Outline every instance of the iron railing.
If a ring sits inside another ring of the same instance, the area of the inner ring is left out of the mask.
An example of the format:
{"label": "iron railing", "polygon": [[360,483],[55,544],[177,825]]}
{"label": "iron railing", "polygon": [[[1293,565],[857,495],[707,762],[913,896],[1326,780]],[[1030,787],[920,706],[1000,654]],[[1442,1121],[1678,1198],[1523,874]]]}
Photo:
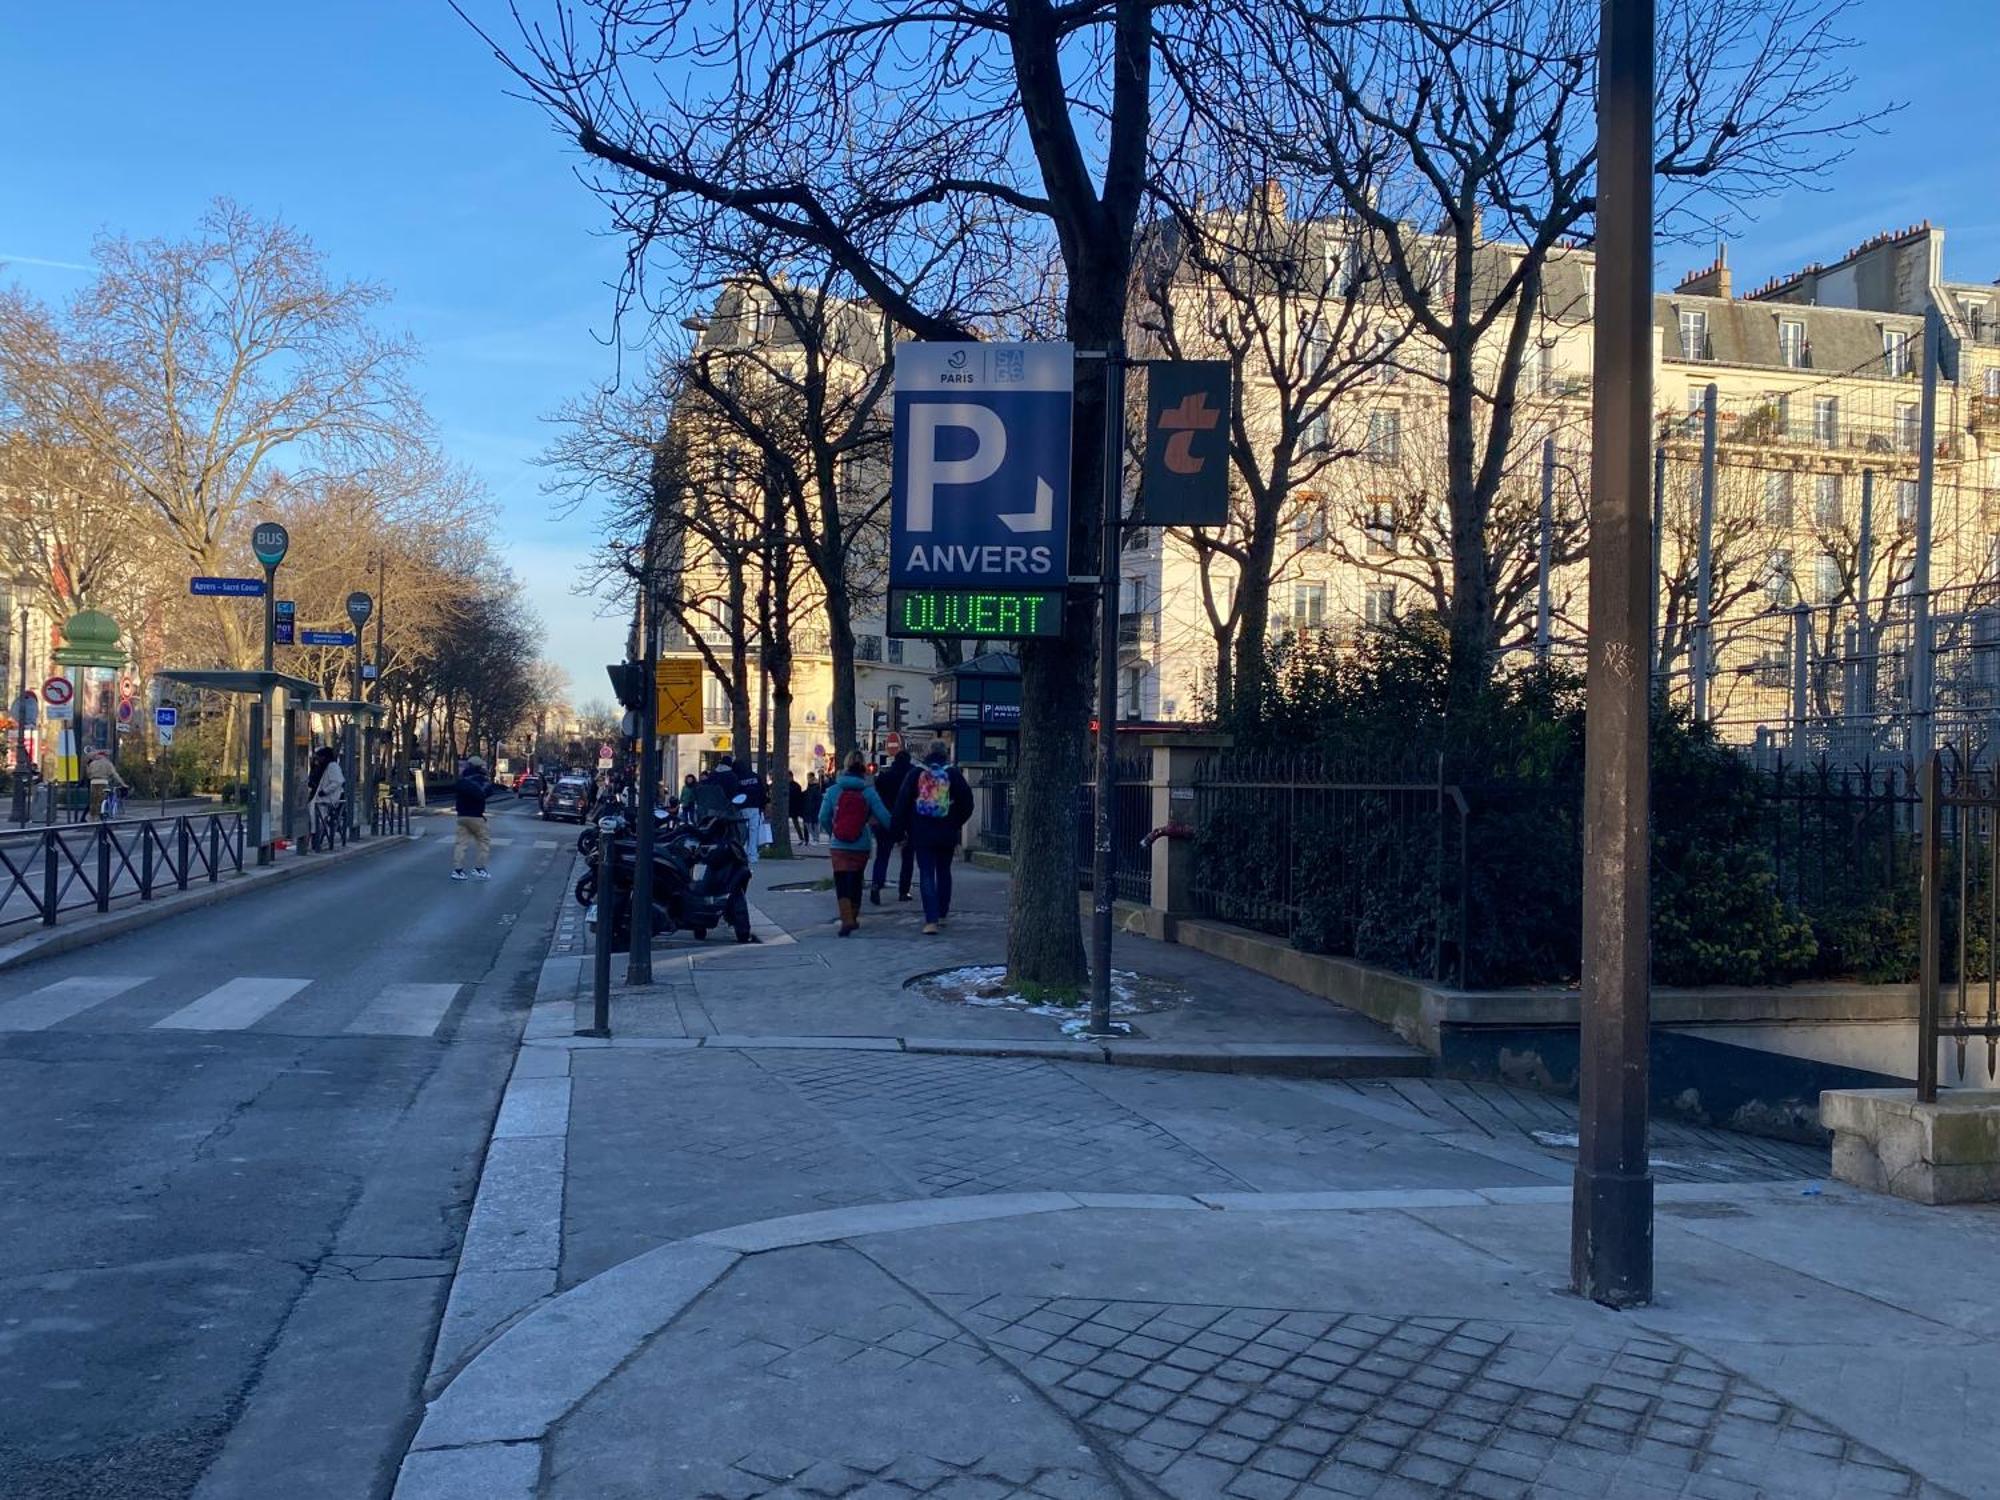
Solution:
{"label": "iron railing", "polygon": [[1317,756],[1225,753],[1204,758],[1194,777],[1193,823],[1197,831],[1192,897],[1198,914],[1278,934],[1299,946],[1464,984],[1466,970],[1468,801],[1459,787],[1445,783],[1441,756],[1428,779],[1400,775],[1358,776]]}
{"label": "iron railing", "polygon": [[1920,775],[1922,801],[1921,908],[1918,1009],[1917,1095],[1921,1102],[1937,1101],[1941,1041],[1955,1041],[1956,1081],[1968,1081],[1968,1043],[1976,1037],[1986,1041],[1985,1085],[2000,1078],[2000,946],[2000,884],[1994,876],[2000,865],[2000,772],[1976,767],[1965,747],[1930,754]]}
{"label": "iron railing", "polygon": [[[1114,888],[1117,898],[1146,904],[1151,898],[1151,854],[1143,841],[1152,828],[1152,791],[1150,754],[1118,758],[1113,802]],[[978,789],[981,846],[994,853],[1011,856],[1014,780],[1012,771],[989,773]],[[1079,889],[1091,889],[1094,870],[1093,840],[1095,809],[1095,781],[1079,784],[1072,812]]]}
{"label": "iron railing", "polygon": [[243,872],[246,831],[244,813],[234,811],[164,818],[123,820],[0,833],[0,926],[29,920],[55,926],[62,911],[108,911],[115,900],[148,901],[165,889],[185,890],[193,882],[215,883],[226,873]]}

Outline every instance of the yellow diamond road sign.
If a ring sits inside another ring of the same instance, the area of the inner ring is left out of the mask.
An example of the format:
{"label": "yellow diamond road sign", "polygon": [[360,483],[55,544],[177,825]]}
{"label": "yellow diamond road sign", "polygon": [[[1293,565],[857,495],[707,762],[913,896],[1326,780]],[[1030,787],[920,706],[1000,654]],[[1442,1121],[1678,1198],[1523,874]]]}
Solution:
{"label": "yellow diamond road sign", "polygon": [[702,662],[695,658],[666,658],[656,664],[656,734],[700,733],[703,727],[702,704]]}

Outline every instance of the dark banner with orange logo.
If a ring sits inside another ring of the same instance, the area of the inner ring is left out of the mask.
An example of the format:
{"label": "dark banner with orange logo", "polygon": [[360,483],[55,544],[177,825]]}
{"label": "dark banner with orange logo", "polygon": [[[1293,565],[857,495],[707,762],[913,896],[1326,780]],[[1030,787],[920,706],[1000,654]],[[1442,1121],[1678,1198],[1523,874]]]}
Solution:
{"label": "dark banner with orange logo", "polygon": [[1147,432],[1141,520],[1148,525],[1222,525],[1228,520],[1228,469],[1230,366],[1222,361],[1148,362]]}

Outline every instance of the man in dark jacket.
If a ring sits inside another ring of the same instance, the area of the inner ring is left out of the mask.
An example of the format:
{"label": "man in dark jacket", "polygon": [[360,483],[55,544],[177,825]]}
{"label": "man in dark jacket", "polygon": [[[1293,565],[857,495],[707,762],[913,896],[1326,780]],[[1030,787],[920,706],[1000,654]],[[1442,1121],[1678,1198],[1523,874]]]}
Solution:
{"label": "man in dark jacket", "polygon": [[[912,757],[907,748],[898,750],[891,762],[876,773],[874,786],[884,805],[891,810],[897,808],[903,788],[912,772]],[[871,882],[870,898],[873,904],[880,904],[890,856],[900,837],[893,833],[878,840],[875,848]],[[898,882],[898,900],[905,901],[912,899],[913,851],[907,840],[901,840],[901,857]]]}
{"label": "man in dark jacket", "polygon": [[468,844],[476,848],[478,862],[471,871],[473,879],[490,879],[486,863],[490,856],[491,842],[485,815],[486,803],[490,790],[483,759],[476,755],[468,758],[453,786],[456,816],[452,879],[463,882],[467,877],[464,858]]}
{"label": "man in dark jacket", "polygon": [[974,811],[972,792],[962,773],[951,763],[949,747],[941,740],[931,744],[921,765],[910,769],[903,780],[892,825],[893,834],[906,838],[905,849],[913,851],[918,869],[925,920],[922,932],[934,935],[948,916],[952,890],[952,863],[960,841],[962,828]]}
{"label": "man in dark jacket", "polygon": [[[810,825],[817,819],[817,803],[808,806],[807,791],[799,782],[795,770],[787,770],[787,809],[795,837],[803,844],[810,844]],[[811,779],[816,786],[816,776]]]}

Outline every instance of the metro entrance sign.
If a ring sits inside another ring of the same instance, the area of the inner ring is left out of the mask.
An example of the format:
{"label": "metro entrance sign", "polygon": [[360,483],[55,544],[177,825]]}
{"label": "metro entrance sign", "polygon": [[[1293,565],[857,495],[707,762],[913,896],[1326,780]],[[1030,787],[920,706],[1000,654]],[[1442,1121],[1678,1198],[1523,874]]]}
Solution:
{"label": "metro entrance sign", "polygon": [[[1038,632],[1059,627],[1061,591],[1067,582],[1074,350],[1069,344],[905,343],[897,346],[893,445],[890,585],[920,592],[940,611],[954,592],[1018,596],[1048,590],[1055,605],[1053,621],[1036,605]],[[892,618],[891,634],[921,634]]]}

